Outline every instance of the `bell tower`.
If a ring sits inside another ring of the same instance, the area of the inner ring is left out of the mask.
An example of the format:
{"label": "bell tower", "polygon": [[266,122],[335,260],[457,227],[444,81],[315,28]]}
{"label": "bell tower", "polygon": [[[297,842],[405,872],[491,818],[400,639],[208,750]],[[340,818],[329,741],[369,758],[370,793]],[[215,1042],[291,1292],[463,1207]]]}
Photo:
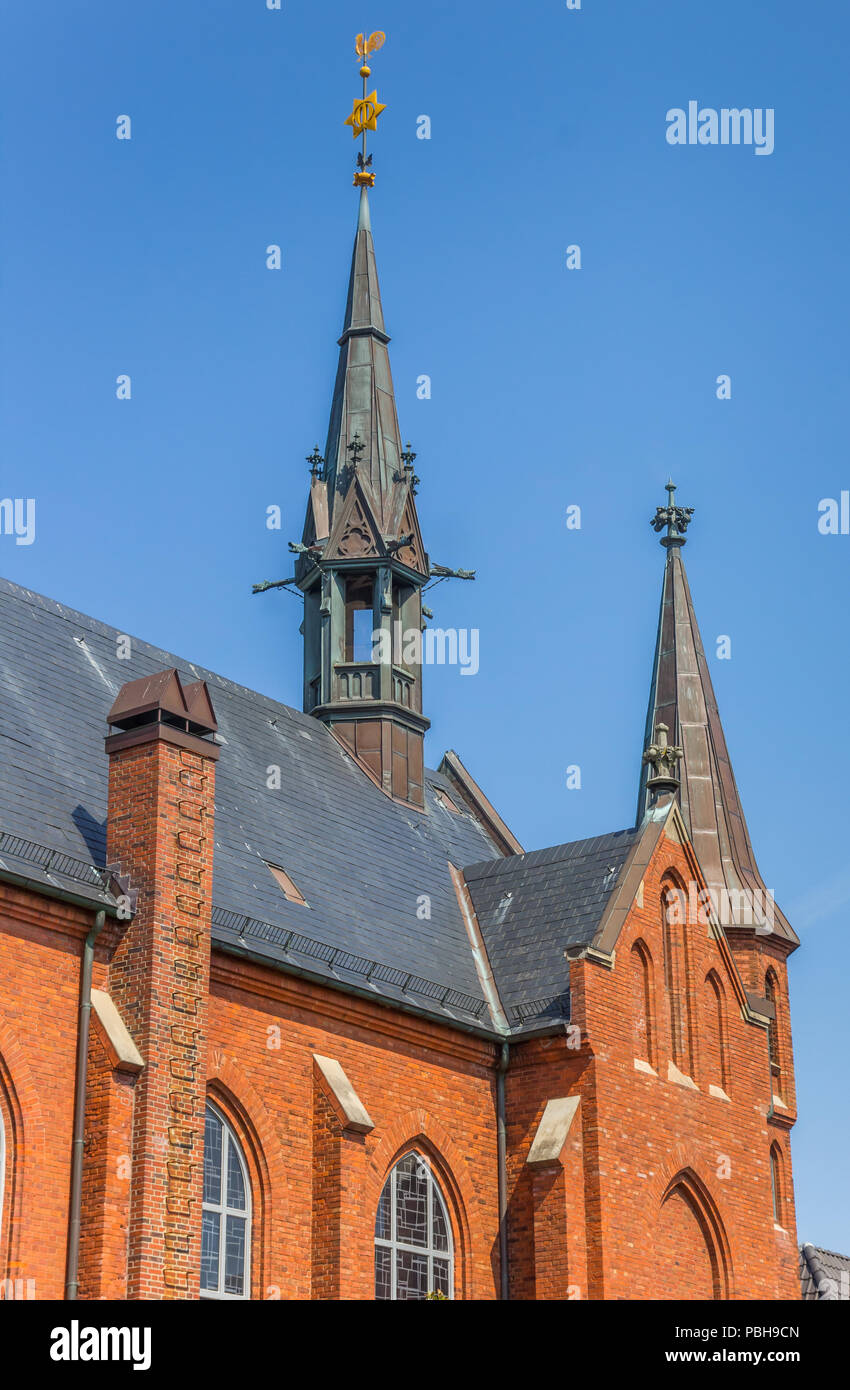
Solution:
{"label": "bell tower", "polygon": [[304,710],[327,724],[368,774],[391,797],[416,807],[424,806],[424,736],[429,724],[422,707],[422,664],[424,620],[432,616],[422,602],[422,588],[432,577],[474,579],[474,572],[431,564],[422,540],[416,505],[415,453],[401,442],[370,218],[369,191],[376,181],[366,143],[384,107],[368,89],[368,55],[383,46],[385,35],[357,36],[355,47],[364,88],[345,123],[361,141],[353,183],[359,191],[359,206],[337,370],[324,457],[316,447],[309,457],[310,487],[302,541],[289,547],[297,557],[294,577],[254,585],[254,593],[294,584],[304,594]]}

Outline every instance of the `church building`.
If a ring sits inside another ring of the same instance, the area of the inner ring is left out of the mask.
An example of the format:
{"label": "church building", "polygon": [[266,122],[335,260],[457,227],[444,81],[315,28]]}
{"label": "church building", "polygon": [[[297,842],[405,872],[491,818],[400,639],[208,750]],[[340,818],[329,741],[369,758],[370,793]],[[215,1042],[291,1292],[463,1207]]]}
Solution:
{"label": "church building", "polygon": [[[498,1300],[800,1299],[790,1140],[796,1109],[786,961],[799,942],[760,875],[727,748],[682,557],[692,511],[678,504],[673,483],[653,522],[663,550],[657,644],[646,655],[649,695],[635,823],[586,840],[525,850],[454,750],[426,765],[427,671],[422,642],[394,639],[429,631],[422,586],[449,570],[431,563],[417,517],[415,461],[399,430],[370,218],[371,160],[362,152],[355,177],[359,207],[325,454],[312,456],[305,526],[286,585],[303,594],[303,697],[297,710],[10,582],[0,584],[0,1290],[6,1299]],[[375,128],[363,45],[364,96],[351,117],[356,134]]]}

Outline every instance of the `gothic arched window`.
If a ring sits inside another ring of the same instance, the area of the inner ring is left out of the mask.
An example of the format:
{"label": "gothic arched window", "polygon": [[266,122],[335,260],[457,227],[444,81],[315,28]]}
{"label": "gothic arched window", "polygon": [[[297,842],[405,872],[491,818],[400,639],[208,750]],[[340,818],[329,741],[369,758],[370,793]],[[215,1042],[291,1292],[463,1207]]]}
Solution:
{"label": "gothic arched window", "polygon": [[655,1062],[655,1025],[653,1003],[653,982],[651,957],[648,949],[643,941],[636,941],[631,949],[632,994],[636,1057],[654,1066]]}
{"label": "gothic arched window", "polygon": [[239,1143],[229,1124],[215,1106],[208,1103],[206,1109],[204,1151],[201,1270],[201,1298],[246,1299],[250,1297],[250,1243],[251,1197],[248,1173]]}
{"label": "gothic arched window", "polygon": [[693,1068],[693,1056],[690,1001],[688,986],[687,923],[688,899],[684,890],[673,880],[665,879],[662,888],[661,903],[664,979],[667,996],[671,1054],[673,1062],[679,1071],[690,1076]]}
{"label": "gothic arched window", "polygon": [[716,972],[712,970],[706,976],[704,990],[704,1019],[706,1032],[705,1043],[706,1068],[709,1082],[714,1083],[726,1092],[729,1088],[725,998],[722,984]]}
{"label": "gothic arched window", "polygon": [[783,1226],[784,1199],[782,1161],[782,1156],[778,1144],[772,1144],[770,1152],[771,1179],[774,1221],[778,1226]]}
{"label": "gothic arched window", "polygon": [[442,1294],[448,1299],[453,1298],[453,1256],[451,1228],[445,1201],[429,1164],[419,1153],[406,1154],[395,1166],[386,1181],[379,1201],[375,1226],[375,1298],[381,1300],[423,1300],[430,1294]]}
{"label": "gothic arched window", "polygon": [[781,1080],[781,1060],[779,1036],[780,1014],[777,983],[773,970],[767,972],[765,983],[765,997],[774,1007],[774,1018],[768,1023],[768,1045],[771,1076],[775,1092],[779,1092]]}

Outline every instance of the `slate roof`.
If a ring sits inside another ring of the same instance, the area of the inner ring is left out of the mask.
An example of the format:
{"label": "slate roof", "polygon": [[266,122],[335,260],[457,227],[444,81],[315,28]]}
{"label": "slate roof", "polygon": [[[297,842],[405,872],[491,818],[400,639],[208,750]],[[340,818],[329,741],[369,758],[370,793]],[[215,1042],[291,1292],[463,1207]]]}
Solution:
{"label": "slate roof", "polygon": [[800,1274],[803,1299],[809,1301],[850,1301],[850,1257],[805,1243],[800,1249]]}
{"label": "slate roof", "polygon": [[[568,972],[564,947],[590,940],[614,881],[606,872],[621,865],[636,831],[504,858],[482,824],[466,808],[454,813],[435,794],[440,787],[459,801],[446,777],[428,770],[425,815],[385,797],[319,721],[149,644],[132,638],[129,659],[118,658],[118,630],[0,579],[0,875],[71,894],[94,907],[114,902],[118,887],[105,870],[108,761],[103,746],[106,713],[124,683],[172,667],[188,680],[206,680],[218,723],[212,939],[217,945],[460,1024],[494,1031],[448,865],[464,866],[511,1029],[560,1020],[568,1013]],[[309,906],[286,900],[264,861],[284,867]],[[267,788],[267,771],[279,766],[281,790]],[[430,919],[416,916],[422,894],[430,898]]]}
{"label": "slate roof", "polygon": [[568,997],[569,969],[564,950],[590,945],[629,852],[641,837],[640,829],[626,830],[500,859],[492,858],[466,868],[464,874],[503,1005],[511,1021],[535,1003],[534,1016],[556,1016]]}

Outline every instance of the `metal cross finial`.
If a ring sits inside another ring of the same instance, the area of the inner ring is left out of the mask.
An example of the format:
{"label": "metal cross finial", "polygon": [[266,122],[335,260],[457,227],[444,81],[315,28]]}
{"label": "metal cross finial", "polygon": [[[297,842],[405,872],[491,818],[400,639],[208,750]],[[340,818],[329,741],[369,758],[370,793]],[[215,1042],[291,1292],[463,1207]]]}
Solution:
{"label": "metal cross finial", "polygon": [[356,468],[359,461],[360,455],[365,451],[365,445],[361,440],[359,433],[356,431],[352,437],[351,441],[347,447],[347,451],[351,456],[352,467]]}
{"label": "metal cross finial", "polygon": [[319,453],[318,445],[314,445],[314,449],[312,454],[305,459],[311,466],[311,475],[313,479],[319,479],[322,475],[322,468],[325,462],[324,457]]}
{"label": "metal cross finial", "polygon": [[675,500],[676,487],[670,478],[665,486],[669,497],[667,507],[657,507],[655,516],[651,520],[651,524],[656,532],[661,532],[666,526],[667,534],[661,538],[660,542],[665,548],[685,545],[686,538],[684,534],[692,518],[694,508],[684,508],[676,505]]}

